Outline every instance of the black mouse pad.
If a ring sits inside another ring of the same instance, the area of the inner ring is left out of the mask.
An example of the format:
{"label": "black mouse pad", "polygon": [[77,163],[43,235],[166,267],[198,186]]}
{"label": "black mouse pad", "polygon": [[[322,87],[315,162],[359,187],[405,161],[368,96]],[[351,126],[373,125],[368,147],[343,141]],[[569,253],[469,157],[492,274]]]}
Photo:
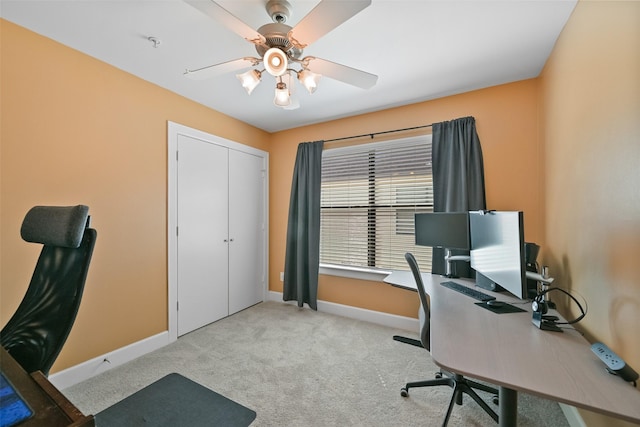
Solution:
{"label": "black mouse pad", "polygon": [[526,310],[520,308],[509,304],[505,303],[501,306],[497,307],[490,306],[483,302],[478,302],[474,304],[479,306],[495,313],[501,314],[508,313],[525,312]]}

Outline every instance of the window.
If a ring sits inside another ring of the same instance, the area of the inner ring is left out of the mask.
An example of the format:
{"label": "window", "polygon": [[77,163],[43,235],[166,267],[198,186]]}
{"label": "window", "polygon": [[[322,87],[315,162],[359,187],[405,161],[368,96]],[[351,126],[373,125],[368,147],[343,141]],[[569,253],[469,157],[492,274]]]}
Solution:
{"label": "window", "polygon": [[414,213],[433,211],[433,190],[431,160],[431,134],[417,137],[334,149],[324,149],[322,163],[321,216],[320,263],[361,268],[387,270],[408,269],[403,253],[410,251],[416,256],[422,270],[431,271],[431,247],[415,246],[414,227]]}

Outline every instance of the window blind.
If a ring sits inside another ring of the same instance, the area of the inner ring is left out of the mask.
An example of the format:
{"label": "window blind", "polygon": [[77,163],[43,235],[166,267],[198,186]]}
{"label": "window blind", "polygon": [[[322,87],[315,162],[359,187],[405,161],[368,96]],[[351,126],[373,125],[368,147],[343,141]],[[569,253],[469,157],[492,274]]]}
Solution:
{"label": "window blind", "polygon": [[415,255],[423,271],[431,272],[431,247],[415,246],[414,227],[414,213],[433,211],[433,187],[431,161],[431,135],[325,150],[322,161],[320,261],[320,263],[379,269],[408,270],[404,255],[408,250]]}

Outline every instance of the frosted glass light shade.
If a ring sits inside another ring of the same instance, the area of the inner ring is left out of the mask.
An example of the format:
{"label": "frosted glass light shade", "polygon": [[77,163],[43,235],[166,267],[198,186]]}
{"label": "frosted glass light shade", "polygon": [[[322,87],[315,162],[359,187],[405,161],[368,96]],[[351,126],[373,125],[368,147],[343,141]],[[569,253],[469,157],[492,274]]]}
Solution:
{"label": "frosted glass light shade", "polygon": [[240,81],[243,87],[247,92],[250,95],[255,88],[260,83],[261,79],[261,73],[254,69],[253,69],[243,73],[235,75]]}
{"label": "frosted glass light shade", "polygon": [[276,106],[283,107],[289,106],[291,101],[289,92],[287,87],[285,83],[280,82],[276,84],[274,103]]}
{"label": "frosted glass light shade", "polygon": [[319,74],[314,73],[306,69],[302,69],[298,74],[298,79],[303,86],[307,89],[310,94],[313,94],[317,88],[319,80],[322,76]]}

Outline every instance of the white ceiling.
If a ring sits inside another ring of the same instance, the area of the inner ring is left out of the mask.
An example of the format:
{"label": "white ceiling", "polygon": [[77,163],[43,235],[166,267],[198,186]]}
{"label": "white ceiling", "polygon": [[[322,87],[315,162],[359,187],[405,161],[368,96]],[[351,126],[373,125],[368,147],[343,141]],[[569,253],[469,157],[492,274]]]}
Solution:
{"label": "white ceiling", "polygon": [[[370,6],[305,49],[304,55],[311,55],[379,75],[378,82],[372,89],[365,90],[323,77],[315,94],[310,95],[300,86],[296,88],[300,104],[297,110],[283,110],[273,105],[275,80],[265,73],[261,83],[249,97],[232,72],[204,81],[191,80],[183,76],[184,71],[248,56],[257,56],[254,46],[182,0],[0,0],[0,15],[6,19],[188,98],[262,129],[271,132],[427,100],[495,85],[536,77],[540,73],[577,0],[373,0]],[[265,10],[266,0],[218,0],[219,4],[254,29],[272,21]],[[290,0],[294,13],[286,24],[293,26],[317,4],[317,0]],[[147,37],[157,37],[162,43],[155,49]]]}

